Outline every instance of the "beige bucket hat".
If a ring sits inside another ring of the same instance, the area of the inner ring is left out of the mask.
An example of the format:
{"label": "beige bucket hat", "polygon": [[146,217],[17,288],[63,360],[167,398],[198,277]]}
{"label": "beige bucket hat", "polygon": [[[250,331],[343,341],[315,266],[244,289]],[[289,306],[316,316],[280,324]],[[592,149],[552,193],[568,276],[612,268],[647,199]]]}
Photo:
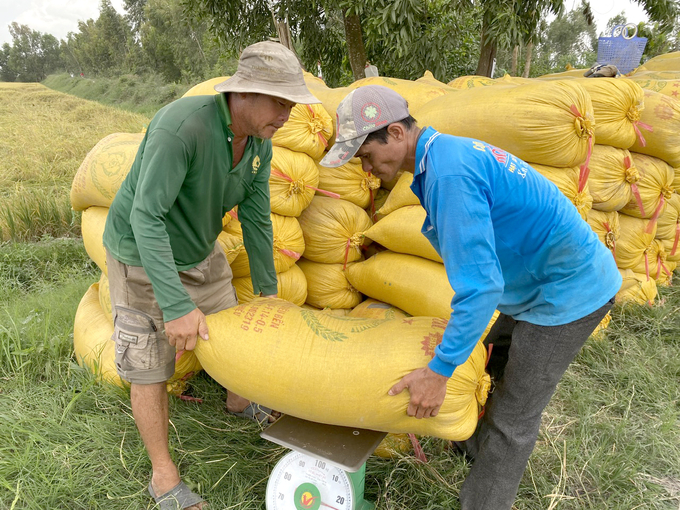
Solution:
{"label": "beige bucket hat", "polygon": [[321,103],[307,88],[300,65],[294,53],[279,43],[268,41],[264,41],[249,46],[244,49],[240,57],[236,73],[231,77],[215,86],[214,89],[219,92],[242,92],[259,93],[282,98],[296,103],[307,104],[316,104]]}

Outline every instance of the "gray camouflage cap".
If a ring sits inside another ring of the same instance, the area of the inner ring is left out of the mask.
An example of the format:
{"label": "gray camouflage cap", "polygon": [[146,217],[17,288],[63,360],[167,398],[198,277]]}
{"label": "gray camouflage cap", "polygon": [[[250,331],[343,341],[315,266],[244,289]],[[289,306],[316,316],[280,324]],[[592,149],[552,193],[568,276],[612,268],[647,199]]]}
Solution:
{"label": "gray camouflage cap", "polygon": [[241,54],[236,72],[233,76],[213,87],[218,92],[240,92],[258,93],[286,99],[295,103],[308,104],[316,104],[320,102],[307,88],[299,61],[293,52],[281,44],[270,41],[264,41],[247,46]]}
{"label": "gray camouflage cap", "polygon": [[337,110],[337,135],[335,143],[325,157],[321,160],[320,165],[327,167],[338,167],[348,162],[357,152],[367,137],[369,133],[380,130],[390,124],[406,118],[410,115],[406,100],[398,93],[387,87],[376,85],[367,85],[356,89],[351,92],[342,100]]}

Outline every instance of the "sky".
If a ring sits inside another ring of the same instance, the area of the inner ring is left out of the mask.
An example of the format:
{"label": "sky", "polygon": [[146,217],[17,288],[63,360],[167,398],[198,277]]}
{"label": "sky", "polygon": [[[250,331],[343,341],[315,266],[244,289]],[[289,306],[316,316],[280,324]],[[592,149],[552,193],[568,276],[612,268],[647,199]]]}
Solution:
{"label": "sky", "polygon": [[[54,35],[58,39],[65,39],[69,32],[78,32],[78,21],[85,21],[90,18],[96,19],[99,15],[99,0],[0,0],[0,46],[5,43],[12,44],[12,39],[7,26],[12,22],[27,25],[33,30]],[[628,21],[636,23],[648,20],[643,9],[636,3],[629,0],[591,0],[591,5],[598,27],[598,34],[604,29],[608,20],[624,10]],[[111,0],[111,3],[119,13],[124,14],[123,0]],[[581,4],[580,0],[565,0],[565,6],[568,11]]]}

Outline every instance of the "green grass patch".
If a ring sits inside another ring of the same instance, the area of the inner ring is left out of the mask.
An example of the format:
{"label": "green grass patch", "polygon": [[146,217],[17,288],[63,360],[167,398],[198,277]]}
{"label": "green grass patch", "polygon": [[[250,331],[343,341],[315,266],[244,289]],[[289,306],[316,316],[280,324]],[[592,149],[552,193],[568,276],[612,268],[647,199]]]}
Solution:
{"label": "green grass patch", "polygon": [[0,141],[0,242],[11,240],[35,240],[47,235],[55,237],[79,234],[79,215],[70,211],[69,192],[74,175],[87,154],[98,141],[113,132],[141,132],[150,120],[146,117],[51,90],[40,84],[0,83],[0,115],[3,127]]}
{"label": "green grass patch", "polygon": [[[73,319],[79,302],[89,285],[98,279],[98,270],[90,263],[79,241],[61,239],[29,244],[17,243],[0,247],[0,279],[6,290],[0,307],[0,508],[17,509],[133,509],[153,507],[146,491],[151,468],[132,418],[126,389],[96,383],[90,373],[76,364],[73,355]],[[677,510],[680,499],[680,358],[677,354],[680,340],[680,289],[662,287],[660,304],[654,307],[630,305],[614,307],[612,324],[602,339],[589,341],[566,374],[546,412],[537,445],[521,485],[515,510],[610,510]],[[171,397],[171,451],[187,483],[209,500],[212,508],[263,510],[266,485],[270,471],[286,450],[259,438],[257,424],[227,415],[224,410],[225,390],[204,372],[190,380],[189,394],[204,400],[200,404]],[[366,496],[380,510],[459,509],[458,493],[470,466],[443,439],[420,438],[429,462],[421,465],[411,454],[392,459],[370,458],[367,465]]]}
{"label": "green grass patch", "polygon": [[189,89],[192,85],[175,83],[167,83],[160,75],[150,74],[142,76],[136,75],[124,75],[112,78],[102,77],[89,78],[76,76],[72,77],[67,73],[49,76],[41,83],[51,89],[70,94],[81,98],[95,101],[124,110],[141,114],[150,118],[162,107],[180,97]]}

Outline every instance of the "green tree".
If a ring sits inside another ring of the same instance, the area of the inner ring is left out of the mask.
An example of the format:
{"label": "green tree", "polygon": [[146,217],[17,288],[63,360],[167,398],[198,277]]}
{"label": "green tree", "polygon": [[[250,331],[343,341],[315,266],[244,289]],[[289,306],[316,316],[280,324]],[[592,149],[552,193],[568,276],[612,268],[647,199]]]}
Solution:
{"label": "green tree", "polygon": [[22,25],[14,22],[8,27],[13,40],[11,47],[3,46],[3,79],[7,78],[13,81],[34,82],[43,80],[48,74],[55,71],[60,63],[59,43],[55,37],[49,34],[43,34],[30,28],[26,25]]}
{"label": "green tree", "polygon": [[9,55],[11,50],[11,46],[5,42],[0,50],[0,81],[11,82],[15,81],[17,76],[16,71],[9,66]]}

